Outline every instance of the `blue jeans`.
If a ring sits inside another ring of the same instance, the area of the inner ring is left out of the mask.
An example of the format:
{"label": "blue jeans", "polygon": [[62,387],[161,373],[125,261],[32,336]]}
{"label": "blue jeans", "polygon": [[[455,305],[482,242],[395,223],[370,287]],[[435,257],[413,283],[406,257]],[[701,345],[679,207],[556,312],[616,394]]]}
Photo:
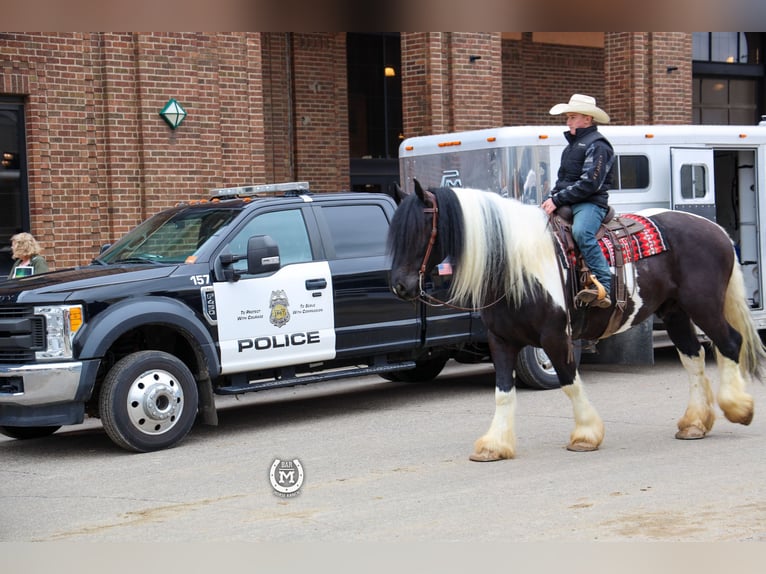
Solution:
{"label": "blue jeans", "polygon": [[597,242],[595,235],[608,210],[590,202],[583,202],[572,205],[573,215],[572,235],[583,256],[586,263],[598,280],[604,287],[608,295],[611,293],[611,273],[604,256]]}

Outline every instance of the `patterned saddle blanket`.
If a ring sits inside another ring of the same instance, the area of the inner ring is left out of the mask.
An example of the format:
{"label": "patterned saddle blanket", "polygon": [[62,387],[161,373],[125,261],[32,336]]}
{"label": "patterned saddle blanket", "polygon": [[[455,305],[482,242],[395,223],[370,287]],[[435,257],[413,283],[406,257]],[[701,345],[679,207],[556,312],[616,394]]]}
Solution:
{"label": "patterned saddle blanket", "polygon": [[605,225],[599,233],[600,237],[598,242],[608,263],[612,267],[616,267],[620,264],[631,263],[643,258],[662,253],[668,249],[661,231],[654,222],[647,218],[636,214],[623,214],[613,219]]}

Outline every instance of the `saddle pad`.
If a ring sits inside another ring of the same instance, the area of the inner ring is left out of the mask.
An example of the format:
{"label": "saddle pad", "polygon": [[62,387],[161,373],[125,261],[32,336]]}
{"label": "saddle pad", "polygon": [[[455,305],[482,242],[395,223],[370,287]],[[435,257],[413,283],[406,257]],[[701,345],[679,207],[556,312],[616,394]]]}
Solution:
{"label": "saddle pad", "polygon": [[615,255],[616,249],[620,249],[624,263],[630,263],[649,256],[658,254],[669,250],[660,230],[654,222],[647,218],[636,214],[621,214],[619,219],[629,219],[638,223],[642,226],[641,230],[627,236],[616,238],[610,234],[605,234],[598,242],[610,267],[616,266],[616,260]]}

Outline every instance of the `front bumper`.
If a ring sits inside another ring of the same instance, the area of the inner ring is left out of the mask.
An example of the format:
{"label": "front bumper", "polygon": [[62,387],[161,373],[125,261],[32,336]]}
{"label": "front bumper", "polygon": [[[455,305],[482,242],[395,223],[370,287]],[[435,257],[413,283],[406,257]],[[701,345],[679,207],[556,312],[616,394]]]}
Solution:
{"label": "front bumper", "polygon": [[24,365],[0,365],[0,426],[40,426],[73,424],[82,423],[84,416],[84,404],[88,394],[83,392],[83,372],[89,369],[86,363],[73,361],[60,363]]}

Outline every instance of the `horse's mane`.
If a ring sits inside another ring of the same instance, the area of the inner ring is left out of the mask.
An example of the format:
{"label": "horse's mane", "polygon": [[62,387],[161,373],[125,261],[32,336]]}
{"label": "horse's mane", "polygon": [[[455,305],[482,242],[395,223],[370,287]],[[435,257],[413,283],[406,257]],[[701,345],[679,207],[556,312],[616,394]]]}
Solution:
{"label": "horse's mane", "polygon": [[[491,303],[490,298],[495,298],[504,293],[515,304],[521,303],[533,285],[539,282],[563,307],[563,290],[557,267],[553,240],[547,229],[547,217],[538,206],[526,205],[514,199],[504,198],[495,193],[465,188],[443,189],[436,191],[440,209],[440,220],[446,218],[441,208],[456,201],[462,214],[461,221],[451,220],[446,225],[460,228],[459,239],[463,244],[444,246],[456,260],[451,293],[455,300],[474,306]],[[459,211],[451,208],[453,214]]]}

